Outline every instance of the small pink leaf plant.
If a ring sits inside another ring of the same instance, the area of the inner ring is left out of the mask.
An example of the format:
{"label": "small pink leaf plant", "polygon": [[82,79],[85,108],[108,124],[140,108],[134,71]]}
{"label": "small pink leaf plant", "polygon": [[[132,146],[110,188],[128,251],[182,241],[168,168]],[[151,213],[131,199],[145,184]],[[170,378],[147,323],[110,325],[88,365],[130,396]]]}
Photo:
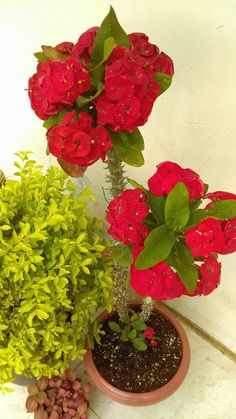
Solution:
{"label": "small pink leaf plant", "polygon": [[135,189],[128,189],[109,203],[106,218],[110,225],[108,232],[114,239],[122,244],[114,247],[114,255],[126,266],[130,265],[130,284],[139,295],[150,297],[156,300],[167,300],[179,297],[183,295],[194,296],[207,295],[216,289],[220,282],[221,264],[218,260],[218,254],[224,255],[236,251],[236,195],[220,191],[207,193],[208,186],[202,181],[199,175],[190,169],[185,169],[175,163],[167,161],[158,165],[156,173],[148,180],[148,189],[130,180]]}
{"label": "small pink leaf plant", "polygon": [[43,377],[35,384],[28,384],[28,391],[29,395],[26,401],[26,408],[28,412],[34,413],[34,419],[88,419],[88,412],[87,412],[89,404],[88,399],[91,387],[89,383],[82,384],[80,379],[77,377],[76,370],[70,368],[68,369],[58,377],[53,377],[50,379]]}

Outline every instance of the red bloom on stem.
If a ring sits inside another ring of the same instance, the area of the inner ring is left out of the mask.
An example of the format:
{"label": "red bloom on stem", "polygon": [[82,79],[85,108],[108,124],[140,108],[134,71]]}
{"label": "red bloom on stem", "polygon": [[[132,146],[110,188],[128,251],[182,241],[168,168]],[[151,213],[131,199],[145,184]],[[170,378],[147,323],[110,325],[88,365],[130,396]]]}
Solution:
{"label": "red bloom on stem", "polygon": [[149,232],[147,226],[141,224],[149,212],[149,209],[146,202],[147,198],[141,189],[131,189],[125,191],[119,196],[113,199],[108,206],[108,210],[106,218],[110,225],[108,232],[113,238],[127,245],[134,244],[142,244]]}
{"label": "red bloom on stem", "polygon": [[[155,299],[160,301],[165,300],[176,298],[186,293],[186,289],[177,275],[170,267],[166,262],[161,262],[150,268],[149,269],[141,270],[136,269],[134,262],[131,266],[130,275],[131,273],[131,285],[138,294],[142,296],[149,296]],[[135,260],[139,253],[143,250],[143,246],[135,246],[132,251],[134,259]]]}
{"label": "red bloom on stem", "polygon": [[111,147],[111,139],[104,127],[100,127],[92,128],[92,118],[89,114],[81,112],[79,115],[78,120],[74,121],[75,117],[75,112],[70,112],[63,117],[61,125],[55,125],[47,131],[47,136],[49,151],[55,156],[75,165],[84,166],[88,166],[92,164],[100,158],[104,160],[107,152]]}
{"label": "red bloom on stem", "polygon": [[40,62],[37,67],[37,73],[32,76],[29,80],[29,90],[28,92],[32,108],[41,119],[46,119],[50,116],[57,114],[61,110],[72,105],[78,96],[90,89],[90,80],[89,73],[81,65],[77,59],[69,58],[65,61],[53,60],[46,62]]}
{"label": "red bloom on stem", "polygon": [[216,191],[214,192],[213,192],[205,194],[204,199],[209,199],[214,202],[217,201],[221,200],[225,200],[236,199],[236,195],[232,193],[221,191]]}
{"label": "red bloom on stem", "polygon": [[208,218],[196,226],[186,231],[185,238],[186,243],[189,247],[194,257],[199,257],[208,256],[213,253],[220,253],[224,247],[225,243],[224,235],[221,229],[221,222],[216,220],[212,218]]}
{"label": "red bloom on stem", "polygon": [[77,42],[72,49],[70,55],[75,58],[79,59],[82,65],[86,68],[90,67],[90,65],[92,50],[95,37],[99,28],[97,27],[92,27],[82,34],[79,38]]}
{"label": "red bloom on stem", "polygon": [[192,294],[188,293],[185,293],[189,296],[194,296],[207,295],[213,292],[218,286],[220,282],[221,268],[221,263],[219,263],[213,256],[209,256],[204,259],[204,263],[199,267],[198,266],[199,274],[199,280],[196,288]]}
{"label": "red bloom on stem", "polygon": [[158,164],[156,173],[149,179],[148,184],[151,193],[156,196],[167,195],[175,185],[179,182],[183,182],[188,190],[189,194],[190,200],[193,200],[204,195],[204,184],[199,175],[195,172],[190,169],[185,169],[175,163],[168,161]]}
{"label": "red bloom on stem", "polygon": [[69,55],[71,52],[74,46],[75,45],[71,42],[62,42],[55,46],[55,49],[60,52],[64,54],[65,54]]}
{"label": "red bloom on stem", "polygon": [[144,330],[143,335],[146,339],[152,339],[154,337],[155,333],[154,329],[152,327],[148,327],[148,328]]}

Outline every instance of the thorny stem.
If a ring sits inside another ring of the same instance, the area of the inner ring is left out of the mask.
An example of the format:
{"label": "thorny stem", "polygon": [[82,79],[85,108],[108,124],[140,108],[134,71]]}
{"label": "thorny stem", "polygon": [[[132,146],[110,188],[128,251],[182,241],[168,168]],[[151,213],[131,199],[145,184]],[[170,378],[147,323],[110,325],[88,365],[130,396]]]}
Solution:
{"label": "thorny stem", "polygon": [[150,316],[150,315],[152,311],[153,306],[153,302],[152,298],[148,296],[148,297],[145,298],[143,303],[141,312],[139,316],[140,321],[146,322]]}
{"label": "thorny stem", "polygon": [[[127,181],[125,175],[124,167],[120,159],[116,154],[114,150],[110,150],[107,155],[107,167],[109,171],[109,175],[106,176],[106,180],[109,184],[109,190],[112,198],[114,198],[122,193],[125,188]],[[127,305],[127,298],[128,300],[127,291],[127,285],[126,281],[128,272],[127,273],[127,268],[123,267],[116,262],[114,264],[114,291],[115,297],[116,307],[120,320],[122,320],[126,318],[128,314]]]}

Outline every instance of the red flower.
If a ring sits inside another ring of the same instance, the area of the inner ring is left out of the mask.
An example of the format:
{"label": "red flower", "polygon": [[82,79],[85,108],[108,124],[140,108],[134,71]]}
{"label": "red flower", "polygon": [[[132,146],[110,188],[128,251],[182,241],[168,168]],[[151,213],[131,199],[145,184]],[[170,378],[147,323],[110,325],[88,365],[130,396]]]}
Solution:
{"label": "red flower", "polygon": [[204,195],[204,199],[209,199],[214,202],[215,201],[221,200],[225,200],[236,199],[236,195],[232,193],[221,191],[215,191],[217,192],[208,193]]}
{"label": "red flower", "polygon": [[208,256],[213,253],[219,253],[224,247],[225,242],[224,235],[221,229],[221,223],[213,218],[208,218],[200,223],[200,224],[186,231],[185,238],[186,243],[189,247],[194,257],[199,257]]}
{"label": "red flower", "polygon": [[96,34],[99,28],[97,27],[92,27],[82,34],[79,38],[77,42],[74,46],[72,50],[70,55],[75,58],[79,59],[82,65],[86,68],[90,67],[90,63],[93,45]]}
{"label": "red flower", "polygon": [[152,327],[148,327],[148,328],[144,330],[143,335],[146,339],[152,339],[154,337],[155,333],[154,329]]}
{"label": "red flower", "polygon": [[150,344],[151,347],[156,347],[158,344],[159,343],[155,340],[152,340]]}
{"label": "red flower", "polygon": [[179,182],[183,182],[188,190],[189,194],[190,200],[193,200],[204,195],[204,184],[200,178],[198,174],[190,169],[185,169],[173,162],[165,161],[157,166],[157,170],[155,174],[150,178],[148,182],[149,188],[152,194],[157,196],[166,195],[170,192],[173,187]]}
{"label": "red flower", "polygon": [[214,291],[218,286],[220,282],[221,268],[221,263],[219,263],[213,256],[209,256],[204,259],[204,263],[199,267],[198,266],[199,272],[199,281],[195,290],[192,294],[188,293],[185,293],[190,296],[194,296],[207,295]]}
{"label": "red flower", "polygon": [[225,237],[225,245],[223,249],[218,253],[223,254],[228,254],[232,253],[236,251],[236,217],[234,217],[234,218],[224,222],[221,224],[223,233]]}
{"label": "red flower", "polygon": [[73,104],[78,96],[90,89],[90,82],[89,73],[81,65],[78,61],[72,58],[69,58],[65,61],[53,60],[46,62],[40,62],[37,67],[37,73],[32,76],[29,80],[29,97],[31,101],[31,107],[41,119],[46,119],[50,116],[54,115],[64,108],[69,107]]}
{"label": "red flower", "polygon": [[100,158],[105,159],[106,153],[111,148],[111,139],[104,127],[100,127],[92,128],[92,119],[90,115],[86,113],[80,113],[77,121],[74,121],[75,117],[75,112],[70,112],[64,116],[61,125],[55,125],[47,131],[47,137],[49,150],[53,155],[66,161],[67,162],[81,166],[88,166],[92,164]]}
{"label": "red flower", "polygon": [[143,243],[149,231],[147,227],[141,223],[149,213],[149,209],[146,203],[147,198],[143,192],[139,189],[131,189],[125,191],[119,196],[113,199],[108,206],[108,211],[106,217],[107,220],[111,225],[108,232],[113,238],[127,245]]}
{"label": "red flower", "polygon": [[[149,296],[153,298],[160,301],[167,300],[179,297],[186,293],[186,289],[177,275],[169,266],[166,262],[161,262],[150,268],[149,269],[141,270],[136,269],[134,264],[131,265],[131,285],[138,294],[142,296]],[[132,249],[134,260],[135,260],[138,254],[143,250],[143,246],[137,246]]]}
{"label": "red flower", "polygon": [[71,52],[74,46],[75,45],[71,42],[62,42],[55,46],[55,49],[60,52],[64,54],[65,54],[69,55]]}

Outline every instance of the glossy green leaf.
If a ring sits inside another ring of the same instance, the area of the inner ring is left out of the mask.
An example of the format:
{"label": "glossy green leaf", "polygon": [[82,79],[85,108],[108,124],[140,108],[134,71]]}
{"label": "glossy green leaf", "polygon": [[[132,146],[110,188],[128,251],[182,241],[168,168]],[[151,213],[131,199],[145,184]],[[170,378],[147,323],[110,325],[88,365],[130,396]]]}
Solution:
{"label": "glossy green leaf", "polygon": [[131,265],[132,261],[132,252],[130,247],[122,244],[118,244],[118,245],[113,246],[111,250],[111,256],[118,261],[120,265],[127,267],[128,267]]}
{"label": "glossy green leaf", "polygon": [[198,278],[198,271],[194,263],[194,259],[188,246],[183,243],[176,243],[173,248],[171,254],[168,258],[168,263],[175,268],[178,274],[186,288],[189,292],[193,292],[196,287]]}
{"label": "glossy green leaf", "polygon": [[68,55],[62,53],[58,51],[54,48],[50,46],[42,45],[42,49],[44,56],[48,58],[49,59],[56,59],[61,60],[63,61],[68,59],[69,58]]}
{"label": "glossy green leaf", "polygon": [[139,255],[136,260],[135,264],[136,268],[141,270],[143,269],[147,269],[165,260],[169,255],[174,244],[176,240],[175,236],[173,234],[170,230],[167,225],[161,225],[150,232],[144,243],[144,249]]}
{"label": "glossy green leaf", "polygon": [[115,45],[115,39],[113,37],[109,37],[105,40],[104,45],[103,56],[103,60],[102,60],[103,62],[107,60],[112,52],[113,49]]}
{"label": "glossy green leaf", "polygon": [[120,138],[123,144],[128,148],[133,149],[131,150],[143,151],[144,149],[144,140],[142,135],[138,128],[134,132],[130,133],[126,131],[122,131],[116,134],[120,137]]}
{"label": "glossy green leaf", "polygon": [[166,200],[165,209],[165,222],[172,230],[177,231],[183,229],[186,225],[188,221],[190,213],[189,200],[189,194],[187,189],[183,182],[178,182],[169,193]]}
{"label": "glossy green leaf", "polygon": [[121,329],[119,325],[119,324],[113,321],[109,321],[108,324],[110,329],[115,332],[118,333],[122,332],[121,331]]}
{"label": "glossy green leaf", "polygon": [[39,62],[45,62],[49,61],[49,58],[45,56],[46,55],[42,52],[37,52],[33,54],[37,59]]}
{"label": "glossy green leaf", "polygon": [[99,81],[98,85],[96,93],[95,93],[91,96],[78,96],[76,100],[76,102],[79,108],[82,107],[87,104],[94,100],[94,99],[100,95],[104,88],[102,83],[100,82]]}
{"label": "glossy green leaf", "polygon": [[110,6],[110,11],[101,24],[95,38],[92,53],[92,66],[94,67],[98,64],[103,60],[104,48],[104,44],[107,38],[114,37],[115,42],[127,48],[129,48],[130,45],[128,36],[123,29],[119,23],[113,8]]}
{"label": "glossy green leaf", "polygon": [[137,337],[137,331],[135,329],[131,330],[131,331],[128,335],[129,339],[133,340],[134,339]]}
{"label": "glossy green leaf", "polygon": [[113,147],[115,151],[122,161],[130,165],[135,167],[139,167],[143,165],[144,163],[144,159],[141,151],[140,150],[136,150],[126,146],[125,141],[122,140],[123,135],[123,131],[119,133],[110,133],[112,139],[113,145]]}
{"label": "glossy green leaf", "polygon": [[190,229],[191,228],[197,225],[206,218],[209,217],[209,216],[206,210],[202,209],[196,209],[191,212],[190,215],[188,222],[184,230]]}
{"label": "glossy green leaf", "polygon": [[139,351],[145,351],[147,348],[147,346],[143,340],[139,338],[135,338],[137,339],[132,340],[132,343],[135,349],[137,349]]}
{"label": "glossy green leaf", "polygon": [[147,326],[145,323],[139,320],[133,320],[131,323],[131,325],[134,329],[138,331],[142,331],[146,330]]}
{"label": "glossy green leaf", "polygon": [[236,217],[236,200],[221,200],[223,201],[218,201],[213,203],[212,207],[208,210],[207,211],[208,216],[216,218],[220,220],[224,220],[229,219]]}
{"label": "glossy green leaf", "polygon": [[43,126],[44,128],[48,129],[57,124],[61,124],[63,116],[70,111],[65,109],[64,109],[55,116],[54,117],[50,117],[46,120],[44,121]]}
{"label": "glossy green leaf", "polygon": [[145,190],[145,187],[134,180],[129,178],[127,179],[131,186],[134,186],[132,187],[137,188],[143,190],[143,192],[146,192],[144,193],[148,192],[146,188]]}
{"label": "glossy green leaf", "polygon": [[161,89],[161,90],[159,95],[165,92],[170,86],[172,82],[172,77],[167,74],[160,72],[155,72],[154,75],[154,77],[157,83],[160,85]]}
{"label": "glossy green leaf", "polygon": [[148,205],[153,215],[158,222],[160,224],[164,224],[165,220],[165,216],[164,214],[165,208],[166,198],[162,196],[155,196],[150,192],[148,192]]}

